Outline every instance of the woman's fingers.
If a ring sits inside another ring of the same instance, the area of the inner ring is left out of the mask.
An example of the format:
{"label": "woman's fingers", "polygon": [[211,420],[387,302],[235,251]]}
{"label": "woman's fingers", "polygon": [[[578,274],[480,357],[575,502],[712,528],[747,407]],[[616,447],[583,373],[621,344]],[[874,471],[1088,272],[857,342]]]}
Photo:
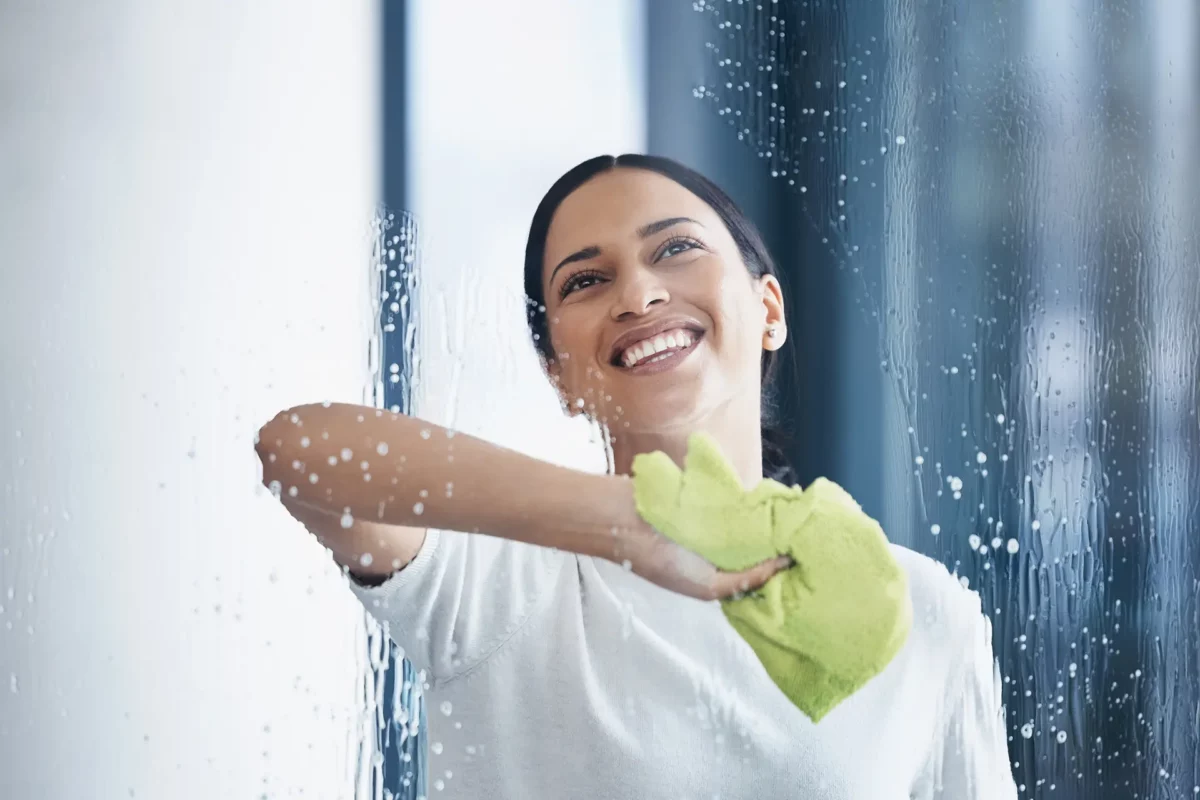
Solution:
{"label": "woman's fingers", "polygon": [[620,559],[627,560],[637,574],[666,589],[701,600],[721,600],[758,589],[779,572],[792,566],[793,560],[786,555],[771,559],[742,572],[722,572],[698,554],[679,545],[647,526],[644,536],[631,537],[625,543],[625,548],[617,554]]}
{"label": "woman's fingers", "polygon": [[794,564],[789,556],[781,556],[762,563],[745,571],[733,573],[729,572],[717,572],[713,584],[714,599],[723,599],[753,591],[759,588],[780,571],[790,568]]}

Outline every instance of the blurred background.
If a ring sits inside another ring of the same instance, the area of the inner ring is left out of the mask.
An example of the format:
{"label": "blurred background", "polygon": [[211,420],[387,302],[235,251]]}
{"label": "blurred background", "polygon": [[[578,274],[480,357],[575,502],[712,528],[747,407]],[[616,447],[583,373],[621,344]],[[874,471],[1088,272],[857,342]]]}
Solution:
{"label": "blurred background", "polygon": [[969,3],[962,0],[610,0],[604,3],[397,0],[219,5],[120,0],[98,5],[15,1],[0,6],[0,365],[0,797],[420,797],[453,780],[458,755],[440,752],[438,729],[456,720],[422,701],[422,682],[351,597],[331,561],[258,486],[253,432],[280,408],[321,399],[392,406],[571,467],[604,469],[597,431],[562,417],[528,342],[519,274],[527,226],[540,196],[563,171],[594,154],[647,151],[677,158],[720,183],[760,226],[783,270],[791,336],[779,404],[803,481],[824,475],[844,485],[897,541],[942,561],[983,596],[1004,681],[1012,761],[1022,797],[1119,800],[1200,797],[1200,35],[1195,0]]}

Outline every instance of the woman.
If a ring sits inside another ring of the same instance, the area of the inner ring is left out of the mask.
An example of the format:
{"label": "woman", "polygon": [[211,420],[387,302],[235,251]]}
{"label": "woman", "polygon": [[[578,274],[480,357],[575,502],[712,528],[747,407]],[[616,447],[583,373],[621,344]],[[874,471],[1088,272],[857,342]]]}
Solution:
{"label": "woman", "polygon": [[661,450],[682,465],[689,432],[704,431],[718,443],[746,487],[790,474],[762,437],[762,402],[776,354],[786,339],[786,318],[779,282],[758,233],[724,193],[701,176],[665,158],[628,156],[595,158],[571,170],[551,188],[534,215],[526,252],[525,281],[533,340],[568,412],[585,414],[605,424],[611,449],[612,475],[592,475],[561,468],[401,415],[352,406],[305,406],[285,411],[261,430],[258,447],[266,483],[352,574],[354,589],[428,679],[430,781],[443,780],[446,797],[740,798],[795,797],[865,799],[1015,797],[988,625],[977,600],[938,564],[902,548],[892,548],[909,577],[915,619],[907,643],[887,669],[816,725],[786,700],[713,601],[763,584],[789,563],[779,558],[739,574],[724,573],[669,542],[638,517],[628,476],[635,454]]}

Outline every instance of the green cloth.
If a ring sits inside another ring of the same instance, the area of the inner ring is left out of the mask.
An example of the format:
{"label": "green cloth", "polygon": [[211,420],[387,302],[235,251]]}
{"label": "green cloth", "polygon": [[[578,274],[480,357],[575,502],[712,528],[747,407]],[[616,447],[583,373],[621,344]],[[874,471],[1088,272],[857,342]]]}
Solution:
{"label": "green cloth", "polygon": [[903,646],[913,623],[907,575],[895,559],[883,531],[838,484],[820,478],[804,490],[767,479],[747,492],[714,441],[705,434],[692,434],[682,472],[663,451],[637,455],[632,466],[635,501],[640,516],[662,534],[726,571],[741,571],[785,553],[795,565],[777,574],[755,593],[721,601],[726,618],[753,649],[773,681],[797,707],[816,722],[882,671]]}

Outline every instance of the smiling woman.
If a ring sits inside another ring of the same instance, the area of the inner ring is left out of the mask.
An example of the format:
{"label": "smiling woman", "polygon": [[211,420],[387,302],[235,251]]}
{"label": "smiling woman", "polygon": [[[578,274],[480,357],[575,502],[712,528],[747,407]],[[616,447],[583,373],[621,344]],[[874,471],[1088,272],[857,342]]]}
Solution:
{"label": "smiling woman", "polygon": [[[525,289],[530,302],[530,324],[536,346],[568,409],[600,420],[611,434],[616,472],[627,475],[635,453],[662,450],[681,463],[689,431],[706,431],[719,441],[739,442],[725,451],[744,481],[755,482],[765,475],[790,484],[795,479],[781,452],[771,444],[769,393],[786,333],[782,291],[775,267],[757,231],[723,191],[702,176],[668,159],[637,155],[595,157],[568,172],[551,188],[534,215],[525,260]],[[763,432],[765,416],[769,425],[759,438],[740,435],[747,427]],[[633,380],[661,376],[653,381]]]}
{"label": "smiling woman", "polygon": [[[782,292],[765,249],[750,223],[717,187],[676,163],[643,156],[604,157],[585,162],[556,182],[535,213],[526,250],[525,276],[533,338],[566,409],[604,425],[612,447],[612,475],[590,475],[555,466],[407,416],[351,406],[311,405],[286,411],[262,429],[258,445],[267,484],[355,576],[354,590],[428,679],[428,702],[453,716],[453,725],[431,720],[431,771],[454,775],[445,792],[452,797],[819,797],[827,799],[1014,798],[987,620],[977,600],[937,563],[887,543],[871,521],[872,536],[855,538],[846,526],[829,525],[790,550],[801,524],[775,537],[776,515],[730,512],[744,496],[799,495],[762,478],[781,469],[760,441],[762,386],[786,337]],[[789,673],[764,654],[815,635],[804,623],[823,610],[823,638],[862,641],[858,661],[893,631],[913,625],[872,678],[847,698],[809,715],[794,699],[820,680],[835,685],[838,671],[815,657]],[[748,570],[728,573],[672,542],[711,526],[710,512],[735,521],[717,532],[732,548],[751,542]],[[773,623],[784,635],[753,640],[714,600],[761,588],[749,612],[795,609]],[[665,487],[688,455],[684,475],[711,479],[654,498],[665,537],[643,520],[643,467],[654,461]],[[719,447],[717,472],[696,472],[689,436]],[[899,588],[910,595],[875,617],[873,599]],[[849,555],[833,581],[823,568],[838,550]],[[866,516],[846,497],[839,509],[861,521]],[[788,591],[804,602],[770,604]],[[756,539],[754,518],[772,532]]]}

